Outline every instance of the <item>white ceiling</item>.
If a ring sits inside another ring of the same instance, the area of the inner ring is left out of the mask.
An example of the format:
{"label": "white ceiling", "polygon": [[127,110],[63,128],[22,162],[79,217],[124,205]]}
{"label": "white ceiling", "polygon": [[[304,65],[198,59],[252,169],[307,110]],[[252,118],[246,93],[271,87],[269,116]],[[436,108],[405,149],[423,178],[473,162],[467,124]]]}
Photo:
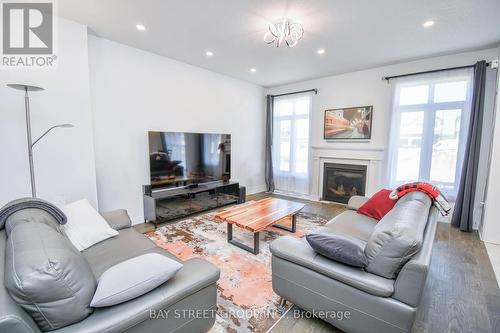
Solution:
{"label": "white ceiling", "polygon": [[[342,73],[431,56],[488,47],[500,43],[500,0],[273,0],[62,0],[57,2],[60,16],[88,25],[96,35],[220,73],[268,87],[318,77]],[[284,17],[300,22],[305,30],[304,37],[294,49],[283,46],[278,48],[263,43],[263,37],[269,23],[278,21]],[[421,26],[425,20],[435,20],[435,26],[426,29]],[[146,25],[146,31],[140,32],[134,26],[139,23]],[[321,56],[315,52],[321,47],[327,52]],[[209,58],[204,54],[208,50],[214,51],[214,56]],[[251,73],[250,68],[256,68],[257,72]]]}

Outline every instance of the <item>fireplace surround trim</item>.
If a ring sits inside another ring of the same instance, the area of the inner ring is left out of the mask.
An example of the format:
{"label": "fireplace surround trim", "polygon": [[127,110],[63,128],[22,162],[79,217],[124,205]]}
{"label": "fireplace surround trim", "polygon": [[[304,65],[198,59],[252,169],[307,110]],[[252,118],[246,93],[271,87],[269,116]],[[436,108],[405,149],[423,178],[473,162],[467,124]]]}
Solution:
{"label": "fireplace surround trim", "polygon": [[323,196],[323,173],[324,163],[353,164],[362,165],[366,165],[367,169],[366,189],[365,192],[368,197],[383,187],[384,168],[383,170],[384,149],[377,148],[365,149],[360,148],[356,149],[352,149],[328,147],[321,147],[313,146],[311,151],[312,155],[312,162],[311,175],[312,183],[310,200],[321,201]]}

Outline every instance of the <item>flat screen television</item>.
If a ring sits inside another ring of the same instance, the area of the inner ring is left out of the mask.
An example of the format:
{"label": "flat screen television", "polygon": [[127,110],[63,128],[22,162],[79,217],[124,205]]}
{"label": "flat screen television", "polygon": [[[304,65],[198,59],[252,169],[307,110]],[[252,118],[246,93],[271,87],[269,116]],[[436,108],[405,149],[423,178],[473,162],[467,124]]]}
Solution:
{"label": "flat screen television", "polygon": [[215,181],[227,181],[230,179],[231,151],[231,134],[197,133],[169,132],[151,131],[148,133],[149,141],[149,153],[150,175],[151,188],[162,188],[188,186]]}

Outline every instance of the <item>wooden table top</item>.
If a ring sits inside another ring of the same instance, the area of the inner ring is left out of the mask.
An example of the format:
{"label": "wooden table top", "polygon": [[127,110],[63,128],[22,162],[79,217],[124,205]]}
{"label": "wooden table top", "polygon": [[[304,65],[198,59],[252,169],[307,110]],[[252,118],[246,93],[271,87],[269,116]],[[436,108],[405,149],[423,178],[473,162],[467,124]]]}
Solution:
{"label": "wooden table top", "polygon": [[215,217],[226,222],[230,223],[254,232],[260,231],[286,217],[297,213],[306,205],[299,203],[276,198],[266,198],[258,201],[252,201],[239,205],[234,208],[226,210],[216,214]]}

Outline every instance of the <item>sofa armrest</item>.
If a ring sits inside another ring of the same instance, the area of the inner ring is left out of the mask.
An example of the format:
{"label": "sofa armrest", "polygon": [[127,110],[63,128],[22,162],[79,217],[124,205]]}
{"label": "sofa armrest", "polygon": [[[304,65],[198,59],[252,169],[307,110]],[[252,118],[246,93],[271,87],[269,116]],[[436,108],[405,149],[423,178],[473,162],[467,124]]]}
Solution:
{"label": "sofa armrest", "polygon": [[370,198],[363,196],[352,196],[349,200],[347,205],[347,209],[354,210],[356,210],[364,204]]}
{"label": "sofa armrest", "polygon": [[272,255],[312,270],[355,288],[376,296],[387,297],[392,296],[394,289],[394,280],[381,277],[367,272],[362,269],[346,265],[335,261],[318,254],[312,249],[305,239],[299,239],[289,236],[284,236],[275,240],[270,244],[270,248]]}
{"label": "sofa armrest", "polygon": [[41,331],[31,316],[18,305],[10,295],[5,286],[5,248],[7,243],[6,230],[0,230],[0,332],[19,333],[41,333]]}
{"label": "sofa armrest", "polygon": [[125,209],[117,209],[119,210],[115,210],[108,212],[102,214],[103,218],[107,221],[111,228],[115,230],[119,230],[123,229],[130,228],[132,224],[127,212]]}

